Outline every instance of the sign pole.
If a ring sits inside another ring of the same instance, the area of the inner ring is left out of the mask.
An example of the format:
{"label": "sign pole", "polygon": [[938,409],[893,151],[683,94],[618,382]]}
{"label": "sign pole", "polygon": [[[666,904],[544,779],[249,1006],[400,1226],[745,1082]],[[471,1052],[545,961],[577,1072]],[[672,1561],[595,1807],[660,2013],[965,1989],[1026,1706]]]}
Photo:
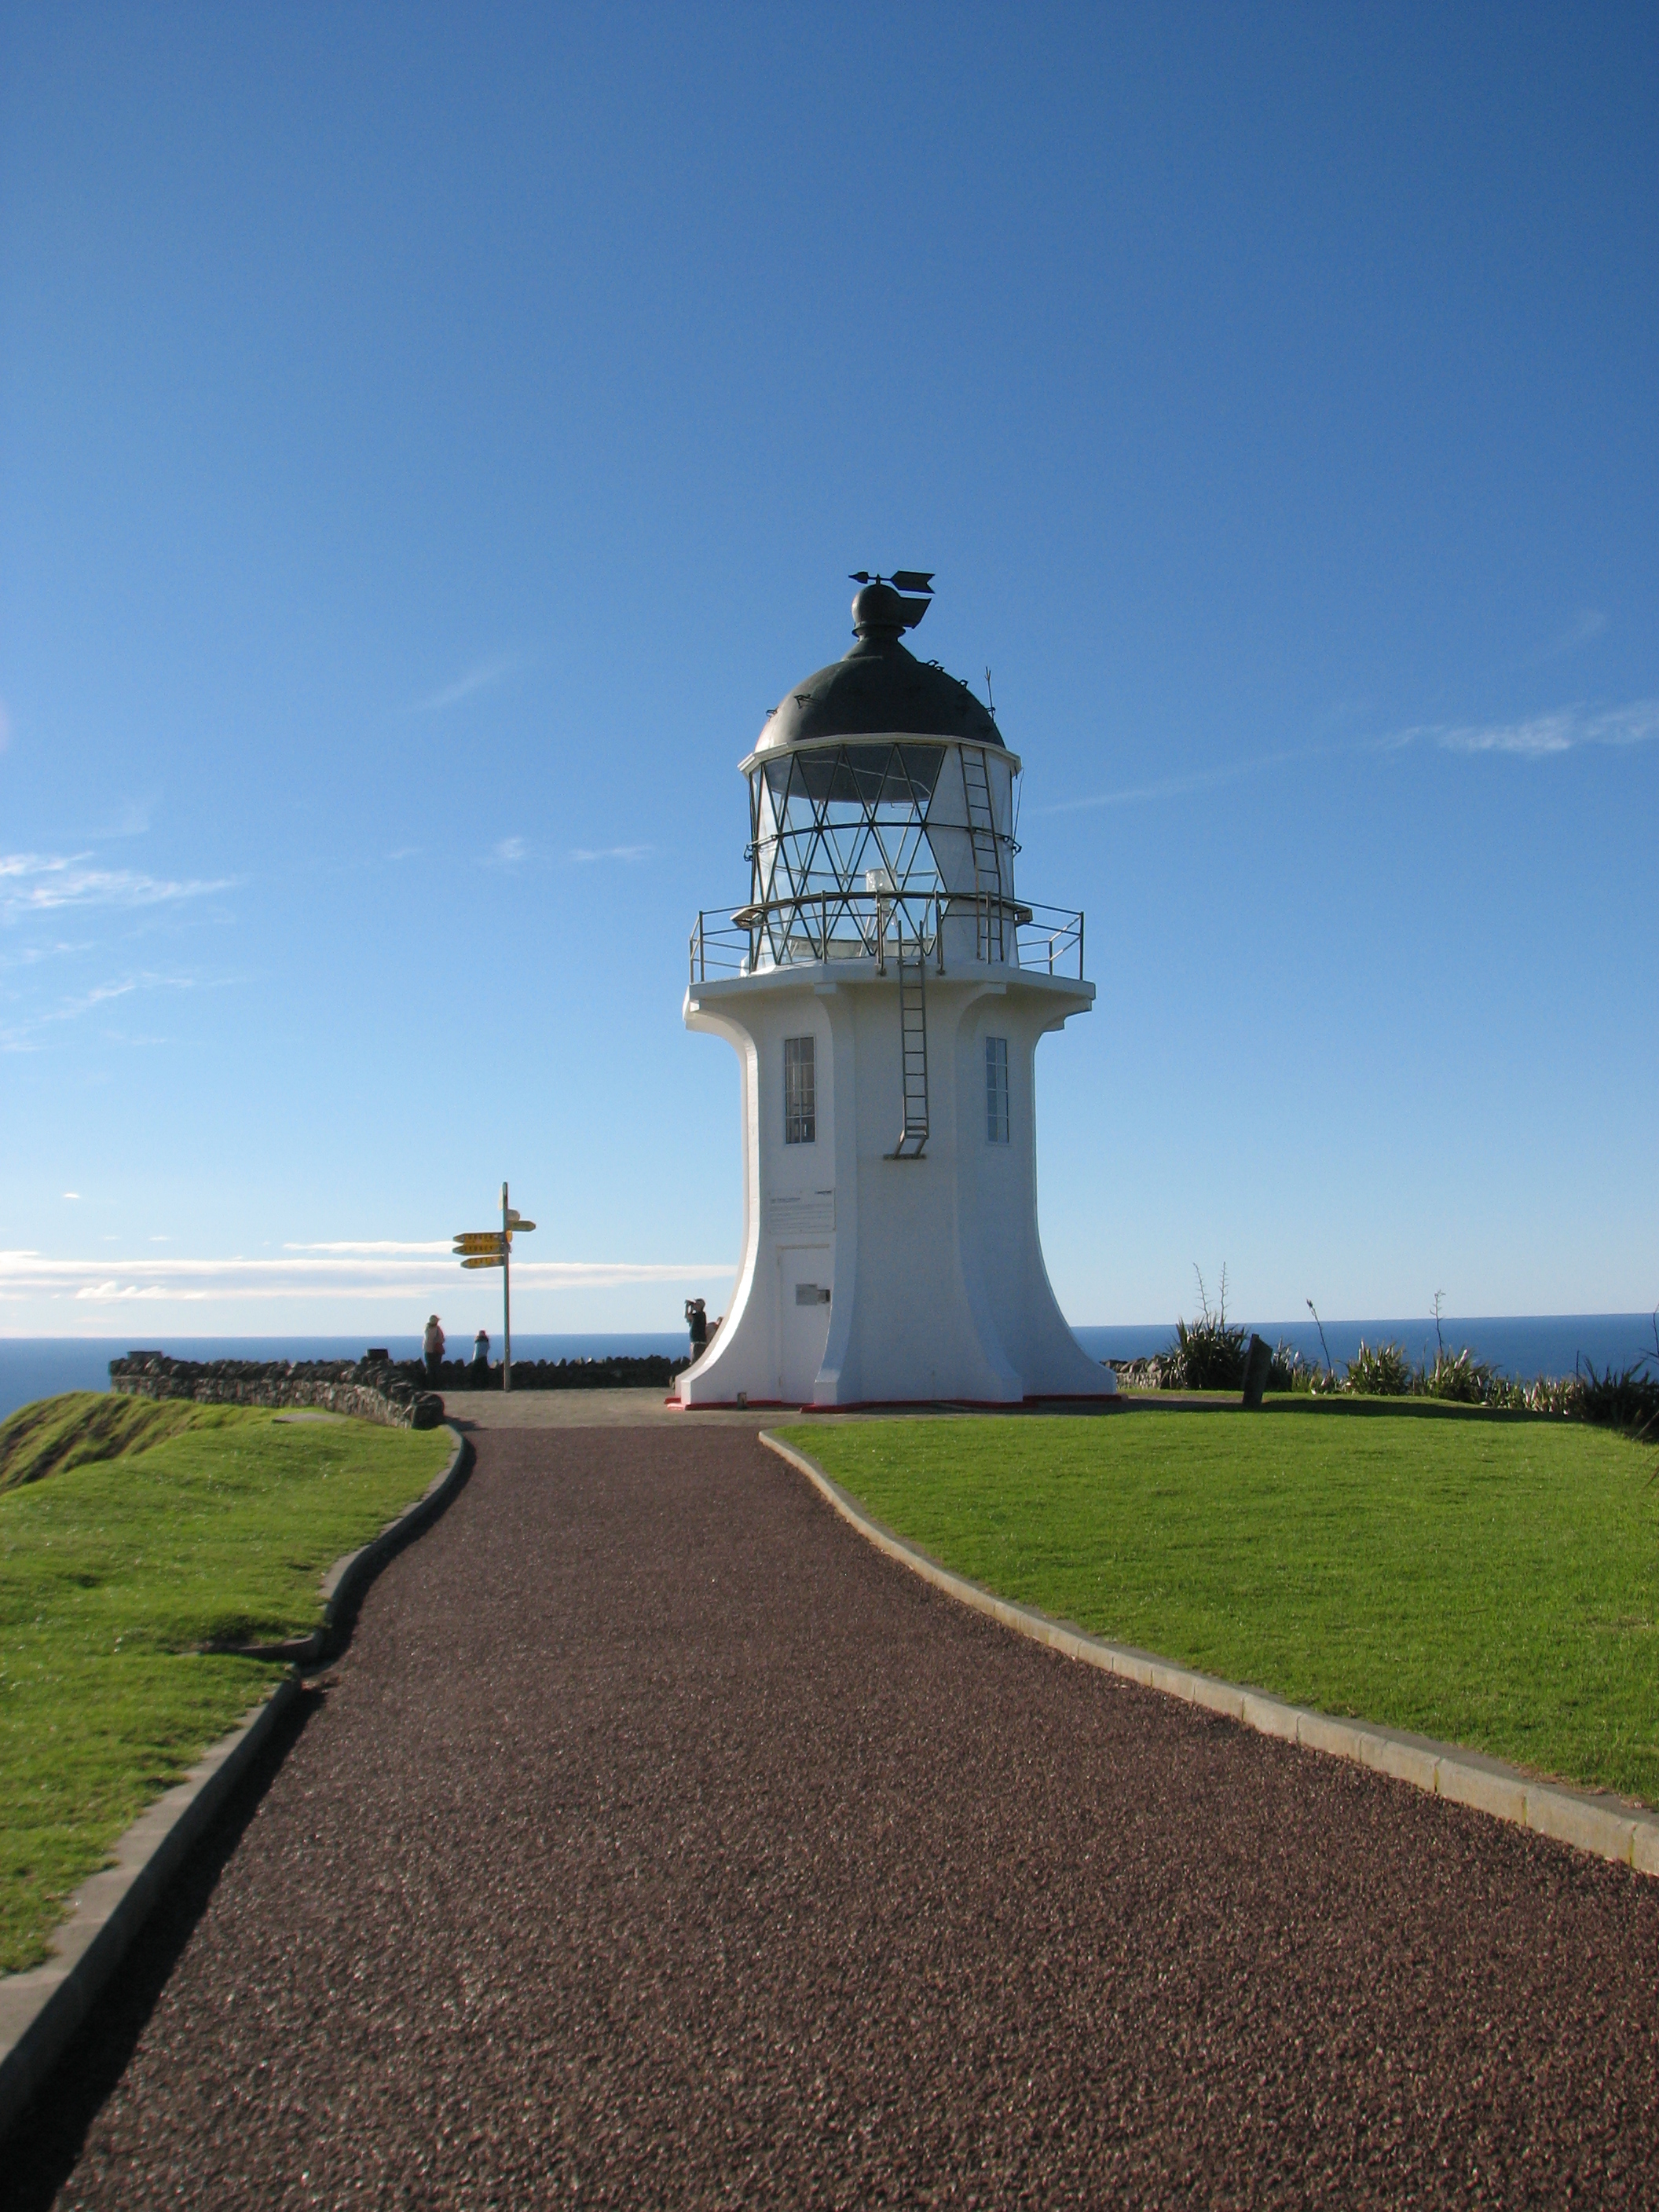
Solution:
{"label": "sign pole", "polygon": [[512,1361],[510,1311],[510,1235],[508,1226],[508,1185],[505,1180],[501,1187],[502,1249],[504,1321],[503,1391],[510,1394]]}
{"label": "sign pole", "polygon": [[508,1184],[504,1181],[501,1186],[501,1227],[498,1230],[456,1231],[453,1240],[453,1255],[466,1271],[501,1267],[503,1276],[503,1313],[504,1339],[502,1368],[502,1391],[510,1392],[512,1386],[510,1280],[510,1251],[513,1235],[532,1233],[538,1224],[524,1218],[510,1206]]}

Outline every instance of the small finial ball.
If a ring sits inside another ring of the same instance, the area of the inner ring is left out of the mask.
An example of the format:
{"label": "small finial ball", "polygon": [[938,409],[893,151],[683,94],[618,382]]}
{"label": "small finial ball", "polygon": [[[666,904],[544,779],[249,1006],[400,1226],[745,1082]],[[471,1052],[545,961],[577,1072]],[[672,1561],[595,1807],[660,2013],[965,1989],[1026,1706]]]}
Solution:
{"label": "small finial ball", "polygon": [[897,638],[905,626],[903,603],[899,593],[890,585],[878,582],[861,586],[851,605],[855,631],[860,637],[887,635]]}

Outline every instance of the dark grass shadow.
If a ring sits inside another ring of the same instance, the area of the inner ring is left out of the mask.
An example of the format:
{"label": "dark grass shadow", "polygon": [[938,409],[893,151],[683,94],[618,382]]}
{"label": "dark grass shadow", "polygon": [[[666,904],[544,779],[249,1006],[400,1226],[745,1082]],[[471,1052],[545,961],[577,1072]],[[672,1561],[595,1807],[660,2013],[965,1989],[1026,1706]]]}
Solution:
{"label": "dark grass shadow", "polygon": [[1523,1425],[1585,1427],[1582,1421],[1568,1422],[1557,1415],[1511,1407],[1499,1408],[1417,1396],[1334,1396],[1318,1398],[1298,1394],[1268,1397],[1261,1409],[1266,1414],[1298,1418],[1434,1421],[1470,1421],[1489,1425]]}
{"label": "dark grass shadow", "polygon": [[1439,1421],[1475,1422],[1489,1425],[1522,1424],[1585,1427],[1583,1421],[1567,1422],[1559,1416],[1518,1408],[1498,1408],[1415,1396],[1316,1396],[1310,1394],[1269,1394],[1260,1410],[1246,1409],[1236,1394],[1219,1393],[1202,1395],[1146,1392],[1131,1396],[1127,1409],[1137,1413],[1231,1414],[1314,1419]]}
{"label": "dark grass shadow", "polygon": [[65,2049],[46,2082],[0,2147],[4,2172],[3,2200],[9,2212],[42,2212],[52,2204],[76,2165],[95,2118],[120,2080],[162,1990],[215,1892],[222,1874],[276,1773],[324,1700],[319,1689],[310,1688],[291,1701],[256,1760],[155,1905],[91,2013]]}

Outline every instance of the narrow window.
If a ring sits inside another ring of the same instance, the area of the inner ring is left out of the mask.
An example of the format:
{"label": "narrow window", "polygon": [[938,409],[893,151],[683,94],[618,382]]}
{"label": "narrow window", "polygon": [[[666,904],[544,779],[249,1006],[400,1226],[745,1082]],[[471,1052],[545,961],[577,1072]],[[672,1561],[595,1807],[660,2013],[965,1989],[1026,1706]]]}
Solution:
{"label": "narrow window", "polygon": [[815,1143],[816,1133],[814,1040],[811,1036],[784,1040],[784,1074],[785,1139],[787,1144]]}
{"label": "narrow window", "polygon": [[1006,1039],[986,1036],[987,1138],[990,1143],[1006,1144],[1009,1142],[1008,1073]]}

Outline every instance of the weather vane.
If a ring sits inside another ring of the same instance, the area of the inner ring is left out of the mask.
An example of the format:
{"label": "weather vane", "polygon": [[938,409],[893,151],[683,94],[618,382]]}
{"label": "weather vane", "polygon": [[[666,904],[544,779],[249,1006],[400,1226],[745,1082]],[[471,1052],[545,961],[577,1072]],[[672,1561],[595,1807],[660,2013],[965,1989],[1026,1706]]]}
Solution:
{"label": "weather vane", "polygon": [[937,572],[896,571],[887,577],[869,572],[852,572],[848,579],[864,586],[888,586],[899,594],[903,612],[902,629],[914,629],[922,621],[931,603],[933,577]]}

